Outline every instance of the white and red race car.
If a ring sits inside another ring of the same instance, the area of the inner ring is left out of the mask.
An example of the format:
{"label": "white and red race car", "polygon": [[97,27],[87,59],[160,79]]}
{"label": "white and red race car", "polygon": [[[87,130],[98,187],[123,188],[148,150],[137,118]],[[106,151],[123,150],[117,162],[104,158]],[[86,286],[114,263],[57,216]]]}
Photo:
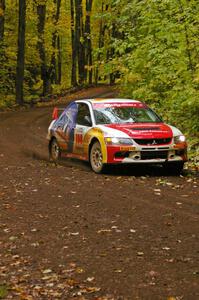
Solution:
{"label": "white and red race car", "polygon": [[166,169],[174,173],[180,173],[184,164],[187,160],[187,144],[184,136],[178,128],[165,124],[156,113],[145,104],[139,101],[124,99],[87,99],[85,100],[77,100],[69,104],[58,117],[58,109],[55,108],[53,114],[53,120],[49,126],[47,138],[49,141],[49,151],[51,159],[57,160],[62,156],[77,158],[82,160],[89,161],[94,172],[101,173],[108,164],[160,164]]}

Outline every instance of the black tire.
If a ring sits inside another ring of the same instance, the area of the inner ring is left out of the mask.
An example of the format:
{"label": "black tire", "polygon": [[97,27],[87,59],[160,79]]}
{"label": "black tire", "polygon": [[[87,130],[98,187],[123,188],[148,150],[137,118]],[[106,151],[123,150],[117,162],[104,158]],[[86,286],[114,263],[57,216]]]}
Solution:
{"label": "black tire", "polygon": [[167,162],[167,163],[163,165],[165,172],[169,175],[180,175],[182,173],[184,165],[184,162]]}
{"label": "black tire", "polygon": [[103,156],[100,143],[97,141],[95,142],[94,142],[92,146],[90,151],[90,155],[89,160],[90,158],[90,164],[93,171],[98,174],[103,172],[104,171]]}
{"label": "black tire", "polygon": [[54,138],[50,141],[49,146],[49,154],[50,160],[51,160],[55,162],[56,162],[60,159],[61,155],[61,151],[57,141],[56,138]]}

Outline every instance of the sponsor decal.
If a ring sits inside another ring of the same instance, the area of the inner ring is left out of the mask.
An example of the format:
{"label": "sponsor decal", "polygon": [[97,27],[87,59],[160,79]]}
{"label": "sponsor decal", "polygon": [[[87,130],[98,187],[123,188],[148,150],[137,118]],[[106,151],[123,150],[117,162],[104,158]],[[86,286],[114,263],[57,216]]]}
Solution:
{"label": "sponsor decal", "polygon": [[130,146],[132,147],[126,146],[122,146],[121,148],[120,146],[120,151],[133,151],[137,148],[135,147],[134,147]]}
{"label": "sponsor decal", "polygon": [[[141,126],[139,131],[136,123],[135,127],[136,125],[136,130],[134,130],[134,128],[133,124],[113,124],[105,125],[105,127],[118,130],[123,133],[127,134],[129,137],[134,138],[147,139],[147,138],[151,139],[164,138],[172,138],[173,134],[172,135],[172,130],[165,124],[161,124],[157,123],[157,126],[158,130],[155,130],[155,125],[153,123],[154,129],[154,130],[150,130],[151,124],[144,123],[141,125],[145,127],[143,131]],[[147,126],[149,127],[149,130],[146,130]]]}
{"label": "sponsor decal", "polygon": [[93,103],[93,107],[96,108],[104,108],[119,107],[135,107],[139,108],[148,107],[143,103],[136,102],[134,103],[129,103],[127,102],[123,103],[119,103],[115,102],[117,103]]}
{"label": "sponsor decal", "polygon": [[83,143],[83,134],[79,133],[75,135],[75,143],[79,145],[82,145]]}
{"label": "sponsor decal", "polygon": [[74,130],[76,123],[76,119],[78,110],[77,105],[74,101],[73,103],[72,103],[68,106],[57,120],[53,123],[52,128],[60,138],[64,140],[66,143],[65,147],[63,148],[67,148],[68,153],[73,151],[74,137]]}

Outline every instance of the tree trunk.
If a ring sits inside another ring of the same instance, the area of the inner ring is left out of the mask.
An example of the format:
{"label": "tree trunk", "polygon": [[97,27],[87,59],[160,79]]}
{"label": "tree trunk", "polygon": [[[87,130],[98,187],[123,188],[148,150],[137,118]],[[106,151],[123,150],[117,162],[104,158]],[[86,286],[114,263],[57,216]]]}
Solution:
{"label": "tree trunk", "polygon": [[75,26],[74,8],[74,0],[70,0],[71,6],[71,36],[72,54],[72,60],[71,77],[71,85],[73,86],[77,86],[77,49],[76,45],[77,46]]}
{"label": "tree trunk", "polygon": [[77,50],[78,68],[78,81],[81,86],[84,82],[85,78],[85,68],[84,49],[84,43],[83,38],[84,40],[83,31],[83,19],[82,4],[82,0],[75,0],[75,21],[76,19],[75,26],[75,31],[76,37],[75,42],[75,46]]}
{"label": "tree trunk", "polygon": [[26,15],[26,0],[19,0],[19,16],[18,35],[18,43],[17,60],[16,79],[16,102],[20,105],[24,104],[23,89],[24,74],[25,56],[25,35]]}
{"label": "tree trunk", "polygon": [[61,39],[59,35],[58,34],[57,41],[58,56],[57,59],[57,84],[61,84],[62,76],[62,57],[61,53],[62,55],[61,50]]}
{"label": "tree trunk", "polygon": [[[99,34],[98,46],[99,50],[102,48],[104,47],[104,39],[106,28],[107,28],[103,21],[101,19],[100,23]],[[95,73],[95,84],[97,84],[99,79],[99,69],[98,65],[97,65]],[[108,5],[105,5],[102,1],[101,12],[103,15],[103,12],[108,10]],[[99,51],[97,57],[97,62],[100,63],[101,59],[101,55],[100,51]]]}
{"label": "tree trunk", "polygon": [[92,75],[93,71],[92,60],[92,50],[91,31],[90,17],[92,9],[92,4],[93,0],[86,0],[86,11],[85,30],[85,34],[84,32],[85,40],[85,65],[87,66],[87,70],[85,75],[86,81],[87,79],[87,73],[89,74],[89,78],[88,80],[89,84],[92,84]]}
{"label": "tree trunk", "polygon": [[[117,32],[115,24],[113,22],[112,27],[112,29],[110,35],[110,37],[111,39],[116,37],[117,36]],[[114,55],[114,51],[115,52],[113,47],[110,47],[110,48],[107,53],[107,58],[109,61],[110,57],[112,59]],[[109,80],[110,80],[109,82],[111,85],[115,83],[115,72],[111,72],[113,73],[110,73],[110,77]]]}
{"label": "tree trunk", "polygon": [[49,69],[46,62],[46,51],[45,46],[44,31],[45,27],[46,11],[46,5],[44,4],[42,4],[37,6],[38,24],[37,23],[38,35],[38,42],[37,47],[38,45],[39,54],[41,62],[41,78],[43,81],[43,91],[42,95],[44,96],[47,95],[51,93],[51,82],[50,78],[51,70],[51,66]]}
{"label": "tree trunk", "polygon": [[[54,83],[59,84],[61,83],[60,79],[61,77],[59,73],[58,75],[58,60],[60,60],[59,63],[61,63],[61,52],[59,48],[57,47],[61,44],[57,41],[59,40],[59,36],[57,30],[57,24],[59,20],[60,14],[61,0],[54,0],[54,2],[56,5],[56,12],[54,16],[54,23],[55,29],[53,33],[52,40],[53,54],[52,53],[51,64],[51,82]],[[56,57],[56,50],[58,50],[58,54]]]}
{"label": "tree trunk", "polygon": [[192,74],[192,78],[193,77],[193,73],[195,70],[195,68],[192,60],[191,45],[189,37],[187,24],[186,19],[186,15],[181,0],[178,0],[178,1],[180,8],[180,13],[185,16],[183,21],[184,23],[184,32],[186,44],[186,51],[188,59],[189,62],[187,68],[188,66],[188,68]]}
{"label": "tree trunk", "polygon": [[1,10],[0,17],[0,42],[4,41],[3,40],[4,34],[4,26],[5,16],[4,18],[5,10],[5,0],[0,0],[0,12]]}

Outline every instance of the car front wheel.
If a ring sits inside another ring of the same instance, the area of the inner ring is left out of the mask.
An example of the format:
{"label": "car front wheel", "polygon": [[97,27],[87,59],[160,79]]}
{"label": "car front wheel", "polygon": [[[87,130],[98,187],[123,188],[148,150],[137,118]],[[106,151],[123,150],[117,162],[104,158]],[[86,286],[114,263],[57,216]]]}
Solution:
{"label": "car front wheel", "polygon": [[104,169],[103,158],[103,156],[100,143],[96,141],[94,143],[91,148],[90,155],[90,162],[92,170],[96,173],[102,173]]}
{"label": "car front wheel", "polygon": [[49,146],[49,153],[50,159],[54,161],[58,161],[61,155],[61,153],[60,148],[56,139],[54,138],[53,138],[50,143]]}

